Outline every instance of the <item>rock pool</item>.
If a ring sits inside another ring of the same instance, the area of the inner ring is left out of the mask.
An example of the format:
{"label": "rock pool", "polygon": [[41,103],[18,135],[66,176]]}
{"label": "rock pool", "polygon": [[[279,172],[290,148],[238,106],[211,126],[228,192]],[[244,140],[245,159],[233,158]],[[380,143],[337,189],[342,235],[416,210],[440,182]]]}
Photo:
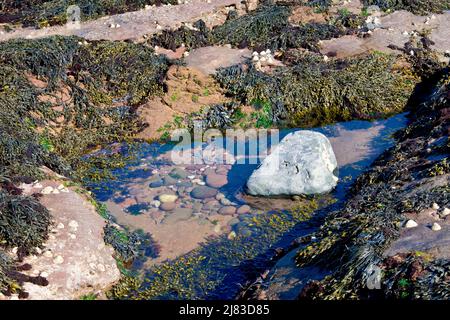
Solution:
{"label": "rock pool", "polygon": [[[284,247],[294,239],[310,233],[320,225],[320,219],[309,219],[313,216],[321,217],[341,204],[350,185],[377,157],[393,143],[392,133],[406,126],[405,113],[388,119],[371,122],[365,121],[351,121],[314,129],[326,135],[332,144],[339,166],[339,185],[330,195],[306,198],[276,199],[249,197],[243,191],[246,181],[258,164],[247,160],[255,157],[249,149],[247,154],[234,154],[236,158],[245,157],[245,164],[203,164],[177,165],[170,161],[170,151],[174,148],[173,144],[142,143],[138,147],[138,157],[123,168],[114,172],[116,178],[88,184],[98,200],[104,203],[119,225],[126,226],[131,230],[140,229],[150,234],[159,246],[158,257],[151,256],[134,262],[132,269],[135,274],[144,275],[144,281],[135,298],[166,298],[171,299],[194,298],[215,298],[230,299],[236,296],[242,284],[263,272],[270,266],[272,258],[280,247]],[[300,129],[281,130],[280,138],[293,131]]]}

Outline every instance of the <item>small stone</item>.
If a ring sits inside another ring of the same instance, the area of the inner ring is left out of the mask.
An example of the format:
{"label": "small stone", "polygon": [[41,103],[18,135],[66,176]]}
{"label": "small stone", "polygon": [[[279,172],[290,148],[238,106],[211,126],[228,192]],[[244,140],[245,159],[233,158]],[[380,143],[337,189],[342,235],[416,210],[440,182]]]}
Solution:
{"label": "small stone", "polygon": [[38,247],[36,247],[35,250],[37,254],[41,254],[42,252],[42,250]]}
{"label": "small stone", "polygon": [[61,184],[56,188],[59,190],[61,190],[65,188],[66,187],[62,184]]}
{"label": "small stone", "polygon": [[166,203],[175,202],[178,198],[178,196],[170,194],[163,194],[158,197],[160,198],[158,198],[161,203]]}
{"label": "small stone", "polygon": [[17,254],[18,250],[18,247],[14,247],[11,251],[14,255]]}
{"label": "small stone", "polygon": [[236,208],[232,206],[225,206],[221,208],[220,208],[218,212],[219,214],[224,215],[232,215],[236,213]]}
{"label": "small stone", "polygon": [[188,177],[188,176],[187,172],[183,169],[179,168],[174,168],[169,174],[172,178],[179,179],[184,179]]}
{"label": "small stone", "polygon": [[180,221],[187,220],[191,217],[193,212],[192,209],[186,208],[178,208],[173,211],[173,212],[169,214],[164,218],[163,223],[168,224],[176,223],[176,222]]}
{"label": "small stone", "polygon": [[233,203],[228,199],[226,198],[222,198],[220,201],[221,204],[225,206],[229,206]]}
{"label": "small stone", "polygon": [[163,178],[164,185],[167,186],[175,185],[177,183],[177,179],[174,178],[170,176],[167,176]]}
{"label": "small stone", "polygon": [[174,202],[165,202],[167,203],[162,203],[159,207],[160,210],[165,211],[171,211],[175,209],[176,205]]}
{"label": "small stone", "polygon": [[75,234],[70,233],[69,236],[70,239],[75,240],[77,238]]}
{"label": "small stone", "polygon": [[432,205],[432,209],[437,210],[439,210],[440,206],[436,203],[433,203]]}
{"label": "small stone", "polygon": [[44,271],[40,273],[40,276],[44,278],[46,278],[50,275],[46,272]]}
{"label": "small stone", "polygon": [[413,220],[408,220],[405,225],[406,228],[414,228],[418,226],[417,222],[416,222]]}
{"label": "small stone", "polygon": [[52,258],[53,256],[53,255],[51,251],[47,250],[48,251],[45,251],[43,255],[45,256],[43,257]]}
{"label": "small stone", "polygon": [[198,186],[193,189],[191,193],[191,196],[196,199],[202,199],[211,198],[215,197],[218,192],[216,189],[206,186]]}
{"label": "small stone", "polygon": [[57,255],[53,261],[55,264],[62,264],[64,261],[63,257],[59,255],[58,257]]}
{"label": "small stone", "polygon": [[209,201],[203,205],[202,209],[206,211],[213,209],[218,206],[219,206],[219,202],[216,200],[211,200],[213,201]]}
{"label": "small stone", "polygon": [[64,229],[65,227],[63,223],[59,223],[57,226],[57,229]]}
{"label": "small stone", "polygon": [[220,188],[227,184],[228,183],[227,176],[225,175],[221,175],[214,173],[207,175],[206,180],[206,184],[211,187],[216,188]]}
{"label": "small stone", "polygon": [[158,181],[151,182],[149,185],[149,187],[154,188],[162,187],[164,184],[163,180],[156,180]]}
{"label": "small stone", "polygon": [[237,214],[245,214],[250,212],[251,208],[251,207],[247,205],[243,205],[237,209]]}
{"label": "small stone", "polygon": [[61,192],[57,189],[53,189],[52,194],[58,194]]}
{"label": "small stone", "polygon": [[442,229],[441,226],[437,223],[433,223],[432,228],[430,228],[434,231],[440,231]]}
{"label": "small stone", "polygon": [[221,232],[221,228],[220,224],[216,224],[214,228],[214,232],[219,233]]}

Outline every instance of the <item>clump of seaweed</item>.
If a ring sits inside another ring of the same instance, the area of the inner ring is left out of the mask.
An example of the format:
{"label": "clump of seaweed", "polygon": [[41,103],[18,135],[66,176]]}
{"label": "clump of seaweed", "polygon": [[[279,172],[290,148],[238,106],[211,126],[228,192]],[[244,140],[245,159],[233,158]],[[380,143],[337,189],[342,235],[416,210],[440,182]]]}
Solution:
{"label": "clump of seaweed", "polygon": [[318,52],[318,41],[325,40],[356,32],[355,25],[345,22],[347,18],[338,19],[329,23],[308,23],[298,26],[292,26],[288,20],[291,13],[291,7],[284,5],[265,4],[245,15],[227,19],[224,24],[217,26],[210,31],[202,20],[197,21],[192,28],[185,26],[173,31],[164,31],[160,34],[155,35],[147,42],[153,46],[160,46],[168,49],[175,50],[183,44],[189,49],[193,49],[208,45],[223,45],[228,44],[240,48],[249,48],[259,52],[267,49],[284,51],[290,48],[304,48]]}
{"label": "clump of seaweed", "polygon": [[229,67],[218,71],[216,77],[218,81],[225,89],[227,94],[244,104],[255,104],[256,100],[261,106],[270,105],[270,120],[275,123],[291,126],[309,127],[354,119],[372,119],[402,111],[405,107],[416,83],[417,78],[397,66],[395,57],[379,53],[373,53],[360,57],[344,59],[337,59],[326,63],[322,56],[306,53],[289,55],[288,61],[291,65],[277,68],[270,74],[259,71],[251,65]]}
{"label": "clump of seaweed", "polygon": [[[435,187],[429,176],[424,174],[429,166],[427,147],[435,140],[448,136],[449,118],[444,116],[443,111],[450,107],[449,94],[448,68],[441,72],[441,83],[432,89],[427,101],[413,107],[410,116],[412,123],[405,129],[396,135],[397,145],[387,151],[374,163],[373,168],[357,179],[350,193],[351,198],[343,209],[334,213],[329,217],[316,235],[318,240],[311,243],[298,251],[296,260],[299,267],[313,264],[330,268],[334,270],[333,274],[322,281],[306,287],[301,297],[329,299],[354,299],[370,297],[372,293],[367,284],[375,267],[383,267],[383,254],[392,242],[399,237],[400,227],[405,220],[404,212],[419,212],[437,202],[448,205],[448,187]],[[443,290],[444,277],[448,272],[448,261],[431,260],[420,268],[428,272],[418,274],[414,281],[407,277],[402,280],[401,273],[411,273],[412,259],[404,259],[391,269],[395,272],[383,275],[381,284],[385,297],[394,296],[412,299],[424,297],[433,297],[448,298],[448,290]],[[421,193],[410,186],[412,182],[420,186]],[[441,282],[433,281],[434,271]]]}
{"label": "clump of seaweed", "polygon": [[4,247],[18,247],[18,252],[22,254],[27,254],[31,252],[45,241],[49,229],[51,224],[51,218],[47,209],[38,202],[35,198],[26,196],[15,196],[8,194],[4,191],[0,191],[0,244]]}
{"label": "clump of seaweed", "polygon": [[291,10],[288,6],[276,5],[264,5],[246,15],[227,21],[222,25],[215,27],[212,31],[212,42],[216,44],[229,44],[242,48],[248,47],[259,52],[266,49],[277,50],[285,50],[289,48],[304,48],[312,50],[317,50],[318,41],[329,39],[343,35],[350,31],[332,24],[326,23],[322,24],[316,23],[309,23],[299,26],[291,26],[288,19],[291,14]]}
{"label": "clump of seaweed", "polygon": [[235,103],[225,103],[209,106],[198,112],[190,114],[187,120],[187,127],[193,129],[195,125],[193,122],[197,119],[197,121],[201,121],[203,128],[211,128],[224,129],[232,127],[236,122],[238,117],[239,111],[239,105]]}
{"label": "clump of seaweed", "polygon": [[182,26],[175,30],[164,30],[159,34],[154,35],[153,37],[149,39],[148,44],[152,46],[157,46],[172,50],[174,51],[181,46],[184,45],[188,50],[206,46],[211,45],[210,32],[203,20],[199,20],[193,24],[193,29],[186,26]]}
{"label": "clump of seaweed", "polygon": [[367,6],[375,5],[379,6],[383,10],[406,10],[419,15],[426,15],[430,13],[442,13],[442,11],[450,9],[450,0],[364,0],[364,5]]}
{"label": "clump of seaweed", "polygon": [[129,263],[139,258],[158,258],[160,247],[155,243],[150,234],[142,232],[141,230],[137,230],[130,232],[120,229],[115,225],[109,222],[104,229],[104,237],[105,243],[109,244],[114,248],[118,258],[125,263]]}

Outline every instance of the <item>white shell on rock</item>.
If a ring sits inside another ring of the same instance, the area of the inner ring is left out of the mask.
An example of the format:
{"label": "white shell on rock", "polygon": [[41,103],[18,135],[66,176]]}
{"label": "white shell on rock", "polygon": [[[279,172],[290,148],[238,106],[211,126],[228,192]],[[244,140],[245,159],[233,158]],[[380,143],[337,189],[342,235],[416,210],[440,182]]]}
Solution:
{"label": "white shell on rock", "polygon": [[417,222],[416,222],[413,220],[408,220],[405,225],[406,228],[414,228],[418,226]]}
{"label": "white shell on rock", "polygon": [[330,192],[337,184],[338,178],[335,174],[337,167],[337,161],[330,142],[323,134],[311,131],[301,130],[288,135],[275,147],[270,155],[266,157],[259,168],[253,172],[247,183],[247,190],[249,194],[254,195],[267,196],[313,194],[318,194]]}
{"label": "white shell on rock", "polygon": [[449,215],[450,215],[450,209],[448,208],[444,208],[441,214],[443,214],[441,215],[445,217]]}
{"label": "white shell on rock", "polygon": [[433,223],[432,228],[430,228],[434,231],[440,231],[442,229],[441,226],[437,223]]}
{"label": "white shell on rock", "polygon": [[41,194],[47,195],[52,193],[53,191],[53,187],[49,186],[45,187],[45,188],[41,190]]}

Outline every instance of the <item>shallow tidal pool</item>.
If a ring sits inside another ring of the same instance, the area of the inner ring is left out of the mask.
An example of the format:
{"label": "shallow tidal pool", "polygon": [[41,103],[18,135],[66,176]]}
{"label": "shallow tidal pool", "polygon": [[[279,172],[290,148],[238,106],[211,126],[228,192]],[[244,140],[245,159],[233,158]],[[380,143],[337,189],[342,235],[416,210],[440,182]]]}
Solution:
{"label": "shallow tidal pool", "polygon": [[[241,285],[263,272],[269,267],[277,248],[286,246],[295,238],[312,233],[319,225],[309,219],[315,212],[324,215],[341,204],[351,183],[385,150],[393,144],[392,133],[406,126],[405,113],[385,120],[373,121],[351,121],[314,129],[326,135],[332,144],[339,166],[339,184],[331,194],[314,197],[285,199],[281,198],[271,199],[246,196],[244,190],[246,181],[259,164],[252,161],[256,157],[247,147],[243,154],[236,154],[235,150],[227,150],[236,159],[246,159],[234,164],[225,164],[212,162],[197,164],[174,164],[170,157],[174,144],[151,144],[143,143],[138,146],[138,157],[123,168],[114,172],[114,179],[89,184],[97,199],[105,204],[118,224],[132,230],[140,229],[150,234],[158,247],[158,254],[135,261],[131,270],[145,278],[137,298],[194,299],[201,298],[230,299],[235,297]],[[280,139],[289,133],[298,129],[280,131]],[[252,142],[251,138],[245,141],[246,146]],[[267,145],[268,151],[272,147],[269,141]],[[202,148],[209,147],[205,143]]]}

